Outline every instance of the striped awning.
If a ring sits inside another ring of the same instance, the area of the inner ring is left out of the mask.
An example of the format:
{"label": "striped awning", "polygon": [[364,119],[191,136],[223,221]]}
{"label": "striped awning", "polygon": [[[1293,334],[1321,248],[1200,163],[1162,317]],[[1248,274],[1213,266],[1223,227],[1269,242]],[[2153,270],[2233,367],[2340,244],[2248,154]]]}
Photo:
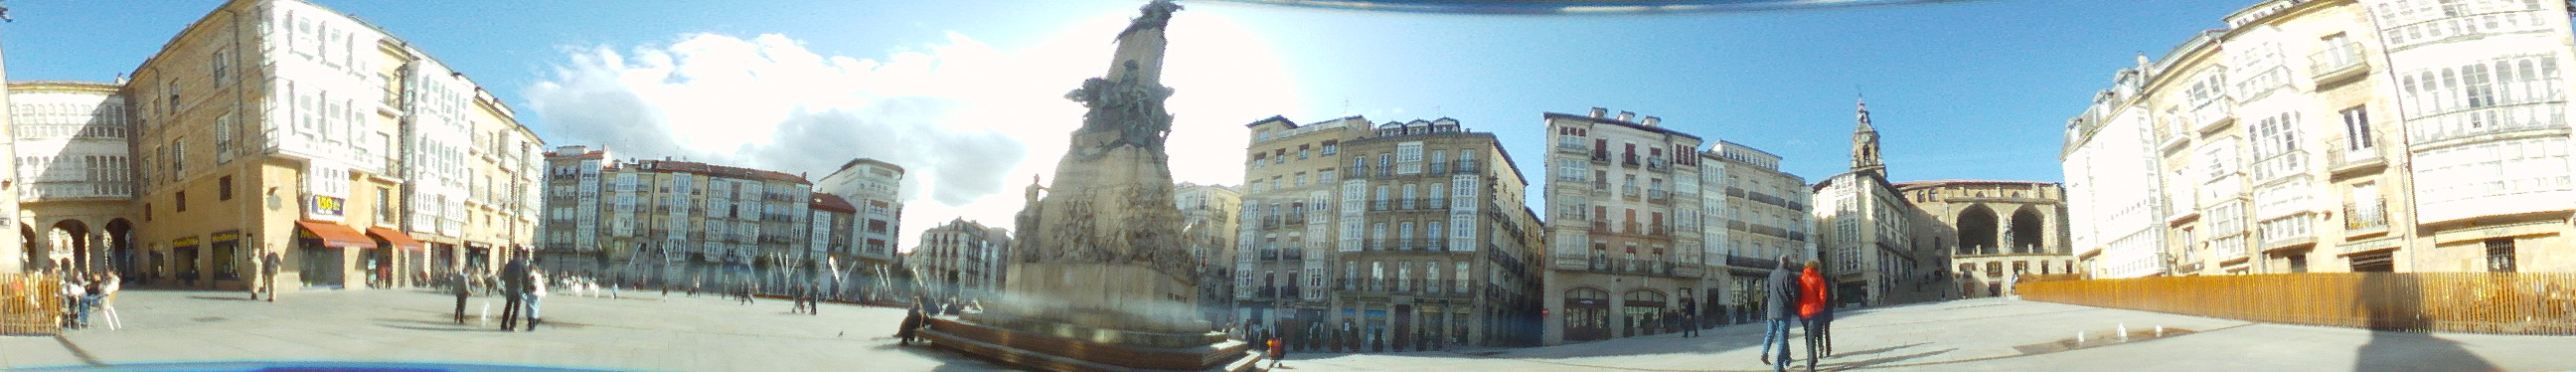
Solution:
{"label": "striped awning", "polygon": [[324,246],[335,247],[357,247],[362,248],[375,246],[373,240],[349,227],[326,221],[310,220],[300,220],[296,222],[303,230],[297,236],[308,239],[318,239]]}

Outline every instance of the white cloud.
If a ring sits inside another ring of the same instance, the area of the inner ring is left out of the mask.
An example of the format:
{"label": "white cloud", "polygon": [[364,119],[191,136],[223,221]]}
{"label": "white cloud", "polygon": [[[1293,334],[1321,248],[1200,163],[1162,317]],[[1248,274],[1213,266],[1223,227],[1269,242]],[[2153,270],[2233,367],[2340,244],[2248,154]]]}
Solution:
{"label": "white cloud", "polygon": [[[908,249],[917,232],[958,216],[1006,227],[1023,202],[1015,191],[1030,174],[1052,175],[1072,130],[1080,126],[1082,107],[1062,98],[1064,93],[1106,70],[1113,38],[1133,12],[1102,13],[1021,50],[999,50],[961,33],[873,58],[821,55],[787,35],[769,34],[746,38],[714,34],[683,35],[671,44],[637,46],[622,52],[607,45],[572,49],[551,75],[527,90],[532,110],[546,122],[551,143],[605,145],[621,158],[684,157],[693,161],[807,174],[817,178],[852,158],[869,157],[896,163],[909,169],[903,227]],[[1177,118],[1170,142],[1173,175],[1180,181],[1233,184],[1241,182],[1246,123],[1267,116],[1302,112],[1284,65],[1262,40],[1218,12],[1175,16],[1164,82],[1177,90],[1167,105]]]}

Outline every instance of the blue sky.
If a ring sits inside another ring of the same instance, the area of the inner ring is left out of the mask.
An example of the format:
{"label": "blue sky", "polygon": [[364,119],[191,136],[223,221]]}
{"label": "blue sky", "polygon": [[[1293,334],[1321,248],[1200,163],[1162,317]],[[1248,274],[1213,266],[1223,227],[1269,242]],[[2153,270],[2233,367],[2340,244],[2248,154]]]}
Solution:
{"label": "blue sky", "polygon": [[[1997,179],[2059,181],[2060,126],[2139,53],[2158,56],[2196,31],[2221,26],[2220,18],[2253,0],[1998,0],[1736,13],[1554,16],[1391,13],[1186,1],[1172,31],[1174,85],[1176,170],[1182,180],[1239,184],[1243,124],[1276,114],[1307,123],[1357,113],[1382,121],[1454,117],[1474,130],[1498,132],[1533,181],[1539,178],[1541,112],[1581,113],[1594,106],[1661,117],[1668,127],[1780,153],[1788,170],[1814,181],[1847,168],[1854,94],[1866,92],[1894,180]],[[586,106],[561,92],[584,90],[583,73],[632,74],[651,69],[586,66],[578,58],[612,56],[630,60],[707,45],[765,56],[791,52],[819,55],[825,67],[867,70],[851,84],[937,84],[942,79],[974,80],[957,88],[850,87],[849,100],[790,105],[806,112],[826,108],[853,112],[855,125],[891,133],[928,133],[957,146],[1012,159],[918,158],[926,187],[964,191],[921,197],[908,226],[921,227],[956,216],[1002,222],[1018,206],[1017,185],[1031,173],[1049,174],[1066,132],[1078,124],[1079,107],[1055,97],[1105,68],[1110,38],[1142,1],[829,1],[626,2],[618,1],[444,2],[317,1],[368,20],[467,74],[521,111],[522,120],[555,145],[613,142],[621,124],[599,122],[585,113],[633,108]],[[136,66],[215,2],[11,1],[12,22],[0,26],[10,80],[107,80]],[[756,158],[743,148],[782,144],[794,134],[710,144],[689,142],[688,126],[727,126],[670,118],[668,136],[683,138],[669,148],[611,143],[641,150],[620,156],[690,156],[820,175],[815,163]],[[816,158],[902,157],[862,148]],[[657,88],[631,88],[652,104]],[[900,75],[903,65],[934,72]]]}

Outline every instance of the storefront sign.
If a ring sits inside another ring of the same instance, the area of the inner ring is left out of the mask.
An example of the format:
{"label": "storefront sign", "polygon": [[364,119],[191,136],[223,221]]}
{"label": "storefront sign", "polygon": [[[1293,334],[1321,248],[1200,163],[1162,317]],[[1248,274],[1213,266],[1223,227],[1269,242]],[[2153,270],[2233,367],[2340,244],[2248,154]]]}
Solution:
{"label": "storefront sign", "polygon": [[310,207],[308,213],[317,217],[343,217],[344,199],[337,197],[323,196],[315,195],[310,197],[308,204]]}
{"label": "storefront sign", "polygon": [[213,233],[210,239],[211,241],[220,243],[239,240],[241,234],[236,230]]}
{"label": "storefront sign", "polygon": [[172,245],[175,247],[189,247],[197,245],[200,240],[196,237],[184,237],[182,238],[174,239]]}

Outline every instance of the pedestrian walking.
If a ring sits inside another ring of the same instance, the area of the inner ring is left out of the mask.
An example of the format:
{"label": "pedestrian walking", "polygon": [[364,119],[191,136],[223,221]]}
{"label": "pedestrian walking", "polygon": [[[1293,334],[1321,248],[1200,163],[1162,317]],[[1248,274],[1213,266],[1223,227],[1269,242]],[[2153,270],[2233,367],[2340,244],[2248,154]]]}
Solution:
{"label": "pedestrian walking", "polygon": [[1283,346],[1283,342],[1279,339],[1274,337],[1266,341],[1267,354],[1271,357],[1271,364],[1265,369],[1277,369],[1284,360],[1285,356],[1285,350]]}
{"label": "pedestrian walking", "polygon": [[541,320],[541,302],[548,293],[546,277],[540,269],[530,268],[529,273],[530,287],[526,296],[527,316],[525,330],[532,332]]}
{"label": "pedestrian walking", "polygon": [[245,289],[248,295],[251,300],[259,300],[263,282],[259,276],[265,272],[266,268],[262,261],[265,259],[255,254],[249,260],[250,268],[249,273],[254,276],[251,280],[245,283]]}
{"label": "pedestrian walking", "polygon": [[1698,309],[1694,300],[1690,297],[1684,297],[1681,306],[1681,318],[1684,322],[1682,333],[1682,337],[1697,337],[1699,328]]}
{"label": "pedestrian walking", "polygon": [[1822,340],[1816,316],[1825,306],[1825,293],[1828,289],[1824,286],[1824,280],[1819,272],[1820,262],[1812,259],[1805,262],[1805,267],[1798,279],[1800,286],[1798,301],[1798,314],[1804,323],[1805,334],[1804,338],[1810,356],[1807,360],[1807,369],[1812,372],[1818,359],[1822,359],[1824,354],[1820,353]]}
{"label": "pedestrian walking", "polygon": [[260,272],[263,278],[268,295],[267,302],[275,302],[277,298],[278,292],[276,284],[276,279],[281,269],[282,261],[280,254],[274,251],[269,251],[263,259],[264,263],[263,271]]}
{"label": "pedestrian walking", "polygon": [[468,319],[466,309],[468,298],[472,293],[470,279],[464,269],[458,269],[452,277],[452,293],[455,297],[455,320],[459,325],[466,324]]}
{"label": "pedestrian walking", "polygon": [[513,259],[503,266],[500,274],[500,293],[504,300],[503,311],[500,329],[504,331],[514,331],[517,325],[517,320],[521,313],[524,300],[523,293],[527,286],[527,278],[528,269],[524,261]]}
{"label": "pedestrian walking", "polygon": [[[1790,265],[1791,255],[1781,255],[1778,260],[1779,264],[1768,277],[1764,316],[1768,321],[1764,335],[1763,346],[1760,359],[1763,363],[1773,365],[1775,372],[1785,372],[1788,361],[1792,358],[1788,334],[1790,323],[1796,319],[1796,311],[1795,302],[1798,298],[1799,288],[1796,275]],[[1775,359],[1771,353],[1775,340],[1779,346],[1779,353]]]}
{"label": "pedestrian walking", "polygon": [[1832,326],[1838,301],[1834,293],[1831,289],[1836,287],[1835,282],[1832,275],[1823,275],[1827,270],[1819,268],[1821,288],[1827,288],[1819,292],[1820,301],[1822,305],[1816,316],[1815,328],[1810,330],[1818,341],[1821,352],[1817,354],[1818,358],[1829,357],[1833,355]]}

